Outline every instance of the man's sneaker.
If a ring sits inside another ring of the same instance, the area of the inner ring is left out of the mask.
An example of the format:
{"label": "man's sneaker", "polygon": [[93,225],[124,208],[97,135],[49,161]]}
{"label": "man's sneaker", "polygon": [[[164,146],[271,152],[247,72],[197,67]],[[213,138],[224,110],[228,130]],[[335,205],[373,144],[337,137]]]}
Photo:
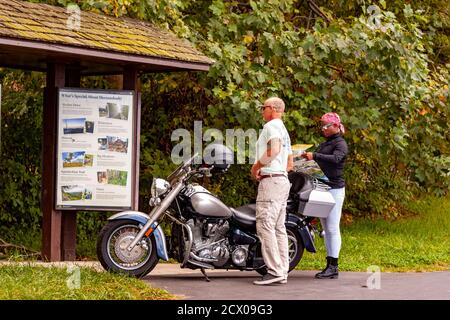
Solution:
{"label": "man's sneaker", "polygon": [[284,277],[283,279],[278,282],[281,284],[287,284],[287,277]]}
{"label": "man's sneaker", "polygon": [[284,277],[282,276],[276,276],[272,275],[269,273],[267,273],[259,280],[254,281],[253,283],[256,285],[266,285],[274,283],[278,283],[283,280],[284,280]]}

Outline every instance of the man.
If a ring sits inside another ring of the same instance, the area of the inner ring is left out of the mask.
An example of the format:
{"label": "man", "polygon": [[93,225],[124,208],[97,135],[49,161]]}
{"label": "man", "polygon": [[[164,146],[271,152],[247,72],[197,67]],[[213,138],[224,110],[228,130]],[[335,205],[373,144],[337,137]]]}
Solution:
{"label": "man", "polygon": [[285,109],[285,103],[279,98],[273,97],[266,100],[261,108],[262,115],[266,123],[257,142],[256,151],[256,161],[252,167],[251,173],[254,178],[259,181],[256,209],[256,226],[259,239],[260,237],[262,253],[268,272],[261,280],[254,281],[254,285],[266,285],[274,283],[287,283],[287,278],[289,267],[288,240],[285,226],[286,204],[288,197],[290,185],[286,172],[293,168],[293,159],[289,135],[281,119]]}

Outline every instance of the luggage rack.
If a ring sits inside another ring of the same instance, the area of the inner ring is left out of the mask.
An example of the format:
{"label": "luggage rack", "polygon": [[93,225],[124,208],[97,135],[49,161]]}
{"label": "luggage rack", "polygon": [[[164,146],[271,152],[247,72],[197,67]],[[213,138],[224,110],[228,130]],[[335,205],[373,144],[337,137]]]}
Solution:
{"label": "luggage rack", "polygon": [[316,190],[323,191],[327,191],[331,189],[331,187],[326,184],[318,179],[319,178],[313,178],[313,183],[315,191]]}
{"label": "luggage rack", "polygon": [[315,190],[323,191],[327,191],[332,189],[322,180],[327,179],[323,172],[318,165],[314,160],[300,159],[294,162],[294,171],[303,173],[313,178],[312,180],[313,184]]}

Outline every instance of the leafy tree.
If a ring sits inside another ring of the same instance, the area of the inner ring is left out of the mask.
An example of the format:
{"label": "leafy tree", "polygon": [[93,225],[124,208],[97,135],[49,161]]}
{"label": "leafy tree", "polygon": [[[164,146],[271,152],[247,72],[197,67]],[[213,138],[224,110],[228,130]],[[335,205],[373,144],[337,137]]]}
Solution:
{"label": "leafy tree", "polygon": [[1,143],[0,174],[2,178],[0,189],[0,235],[15,226],[19,227],[14,230],[15,233],[22,227],[27,226],[30,233],[37,230],[41,216],[40,203],[41,142],[42,128],[42,91],[44,87],[44,77],[40,74],[29,72],[15,71],[0,69],[0,80],[2,84],[1,133]]}

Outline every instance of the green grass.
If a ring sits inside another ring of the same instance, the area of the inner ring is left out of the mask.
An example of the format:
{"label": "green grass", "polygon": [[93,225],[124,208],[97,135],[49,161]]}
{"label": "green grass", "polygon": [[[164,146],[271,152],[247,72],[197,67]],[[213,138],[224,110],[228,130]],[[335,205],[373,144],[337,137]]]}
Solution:
{"label": "green grass", "polygon": [[[79,268],[79,282],[76,281],[78,277],[77,271],[72,271],[64,268],[48,267],[7,265],[9,266],[0,266],[0,300],[89,300],[162,300],[175,299],[176,297],[161,289],[151,287],[147,284],[140,280],[122,275],[113,274],[105,272],[98,272],[89,268]],[[77,288],[77,283],[79,283],[79,288]]]}
{"label": "green grass", "polygon": [[[382,219],[374,220],[360,219],[348,225],[341,223],[342,246],[339,261],[339,270],[344,271],[361,271],[366,272],[368,267],[373,265],[378,266],[383,272],[422,271],[429,271],[450,270],[450,197],[444,198],[429,197],[411,204],[410,209],[415,215],[391,221]],[[318,270],[324,267],[326,254],[323,239],[316,236],[316,247],[318,251],[315,255],[305,251],[304,256],[297,268],[305,270],[311,269]]]}

